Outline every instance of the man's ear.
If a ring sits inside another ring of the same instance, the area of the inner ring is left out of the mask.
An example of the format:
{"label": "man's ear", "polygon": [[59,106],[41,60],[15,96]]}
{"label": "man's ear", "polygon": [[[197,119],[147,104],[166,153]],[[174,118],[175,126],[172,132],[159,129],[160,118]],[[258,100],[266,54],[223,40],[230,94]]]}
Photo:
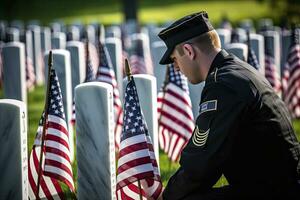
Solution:
{"label": "man's ear", "polygon": [[192,61],[195,57],[195,50],[191,44],[183,44],[182,49],[183,47],[184,54],[187,55]]}

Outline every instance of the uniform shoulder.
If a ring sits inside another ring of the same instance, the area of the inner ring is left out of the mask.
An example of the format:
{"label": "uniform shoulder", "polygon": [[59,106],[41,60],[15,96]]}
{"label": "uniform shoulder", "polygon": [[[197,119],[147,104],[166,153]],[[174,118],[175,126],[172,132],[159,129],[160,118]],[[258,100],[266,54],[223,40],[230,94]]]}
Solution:
{"label": "uniform shoulder", "polygon": [[224,63],[224,65],[219,67],[216,67],[208,76],[206,80],[206,87],[208,88],[217,85],[221,86],[222,88],[226,88],[232,92],[237,94],[237,95],[246,97],[248,99],[249,95],[253,95],[253,85],[250,78],[247,75],[248,72],[241,66],[244,64],[239,63],[235,63],[229,62],[231,63]]}

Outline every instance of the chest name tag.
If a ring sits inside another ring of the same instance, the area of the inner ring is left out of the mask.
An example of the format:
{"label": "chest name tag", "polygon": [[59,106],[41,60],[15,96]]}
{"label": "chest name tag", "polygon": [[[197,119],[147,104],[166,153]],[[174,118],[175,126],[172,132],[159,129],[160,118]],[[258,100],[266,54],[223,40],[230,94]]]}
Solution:
{"label": "chest name tag", "polygon": [[211,101],[207,101],[201,104],[200,103],[199,110],[199,115],[205,112],[216,110],[217,110],[217,100],[209,100]]}

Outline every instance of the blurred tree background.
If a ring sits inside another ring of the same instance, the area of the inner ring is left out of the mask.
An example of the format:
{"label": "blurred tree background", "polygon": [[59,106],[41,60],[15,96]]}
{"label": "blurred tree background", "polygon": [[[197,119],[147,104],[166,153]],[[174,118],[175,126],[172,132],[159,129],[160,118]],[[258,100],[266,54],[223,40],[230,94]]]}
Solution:
{"label": "blurred tree background", "polygon": [[[299,22],[300,14],[300,0],[212,0],[137,0],[138,12],[138,17],[141,23],[146,23],[150,22],[161,23],[175,19],[189,13],[204,10],[208,12],[213,23],[219,23],[222,18],[226,15],[234,25],[240,20],[246,18],[252,19],[255,23],[259,18],[270,18],[274,20],[275,24],[279,25],[284,22],[289,21],[294,21]],[[96,21],[105,24],[118,23],[122,22],[124,17],[122,13],[123,9],[122,5],[126,0],[39,0],[0,0],[0,19],[9,20],[19,19],[26,21],[38,19],[43,25],[55,20],[61,20],[68,24],[76,21],[80,21],[84,23],[94,22]]]}

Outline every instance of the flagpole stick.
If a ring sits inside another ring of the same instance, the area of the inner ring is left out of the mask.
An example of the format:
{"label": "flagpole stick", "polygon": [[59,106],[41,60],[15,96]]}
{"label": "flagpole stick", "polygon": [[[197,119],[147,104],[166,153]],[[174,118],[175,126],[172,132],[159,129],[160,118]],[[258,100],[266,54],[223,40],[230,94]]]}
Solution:
{"label": "flagpole stick", "polygon": [[143,200],[142,193],[141,185],[140,180],[138,180],[139,194],[140,200]]}
{"label": "flagpole stick", "polygon": [[51,71],[53,64],[53,58],[52,51],[49,52],[48,63],[48,69],[47,86],[46,97],[44,109],[44,115],[43,126],[41,142],[41,146],[40,155],[38,172],[37,189],[37,194],[39,200],[39,195],[40,181],[42,173],[42,164],[43,154],[45,135],[47,122],[48,114],[49,101],[50,85],[50,81]]}
{"label": "flagpole stick", "polygon": [[125,71],[128,81],[131,81],[132,79],[131,69],[127,58],[125,60]]}

